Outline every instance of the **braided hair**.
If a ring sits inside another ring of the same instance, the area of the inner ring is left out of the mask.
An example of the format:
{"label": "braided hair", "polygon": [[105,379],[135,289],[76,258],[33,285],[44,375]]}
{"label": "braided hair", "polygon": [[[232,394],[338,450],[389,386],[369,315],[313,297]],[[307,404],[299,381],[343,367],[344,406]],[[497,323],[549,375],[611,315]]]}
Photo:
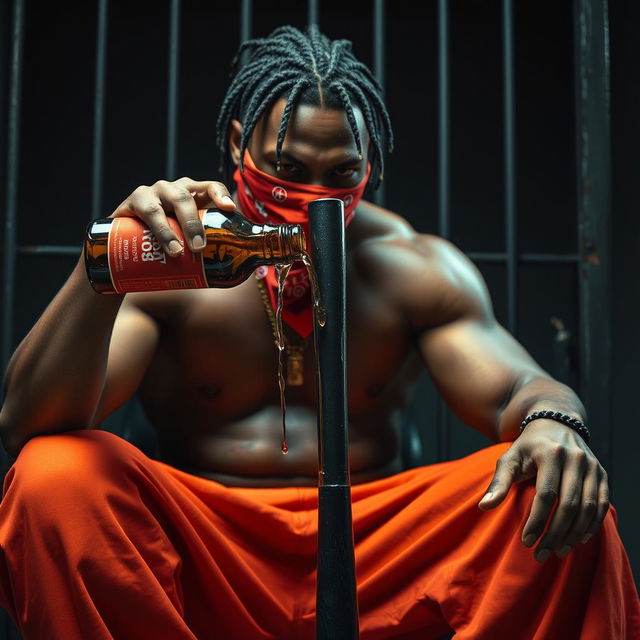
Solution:
{"label": "braided hair", "polygon": [[[231,119],[235,118],[243,123],[240,154],[240,169],[244,172],[244,153],[257,122],[279,98],[287,96],[287,102],[281,119],[276,148],[278,171],[281,164],[281,151],[288,123],[294,107],[299,104],[344,110],[353,134],[359,155],[363,158],[362,144],[353,108],[354,102],[362,110],[370,138],[373,144],[371,184],[377,189],[384,177],[383,143],[387,140],[389,153],[393,152],[393,134],[388,113],[382,98],[382,87],[365,64],[356,59],[351,50],[352,42],[345,39],[331,40],[320,32],[317,24],[310,24],[304,33],[292,26],[277,27],[268,37],[248,40],[242,43],[232,61],[229,76],[233,78],[221,107],[216,126],[217,142],[221,160],[220,171],[230,183],[234,167],[229,156],[227,146],[228,132]],[[234,76],[240,55],[249,48],[251,52],[245,65]]]}

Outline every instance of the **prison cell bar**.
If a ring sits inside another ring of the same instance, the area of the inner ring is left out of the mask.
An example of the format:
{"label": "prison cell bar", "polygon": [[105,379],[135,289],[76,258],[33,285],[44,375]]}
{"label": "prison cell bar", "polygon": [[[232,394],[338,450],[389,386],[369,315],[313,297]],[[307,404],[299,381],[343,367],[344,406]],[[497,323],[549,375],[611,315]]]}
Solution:
{"label": "prison cell bar", "polygon": [[24,0],[15,0],[12,30],[12,45],[8,113],[7,164],[5,223],[3,299],[2,321],[2,371],[4,372],[9,361],[13,335],[13,317],[15,297],[16,228],[17,220],[17,191],[19,148],[21,94],[24,30]]}
{"label": "prison cell bar", "polygon": [[[252,0],[241,0],[240,25],[240,44],[252,38],[253,5]],[[240,57],[238,64],[239,69],[245,66],[250,53],[251,52],[245,50]]]}
{"label": "prison cell bar", "polygon": [[176,171],[177,153],[178,83],[179,41],[180,9],[180,0],[171,0],[170,11],[170,27],[168,73],[168,95],[167,124],[166,172],[166,179],[170,181],[177,179]]}
{"label": "prison cell bar", "polygon": [[[386,76],[385,72],[386,52],[386,35],[385,0],[373,0],[373,73],[380,84],[382,89],[382,99],[385,100],[386,88]],[[386,203],[386,183],[383,179],[379,187],[373,195],[373,201],[379,206],[384,207]]]}
{"label": "prison cell bar", "polygon": [[307,5],[307,21],[308,25],[314,24],[318,24],[319,17],[319,13],[318,0],[308,0]]}
{"label": "prison cell bar", "polygon": [[518,330],[517,321],[518,292],[517,287],[517,251],[516,204],[516,167],[515,144],[515,94],[514,71],[513,10],[512,0],[502,0],[503,60],[503,98],[504,120],[504,176],[505,234],[507,269],[507,327],[511,334],[516,335]]}
{"label": "prison cell bar", "polygon": [[612,382],[611,231],[611,157],[609,92],[610,76],[608,5],[606,0],[574,0],[575,62],[576,140],[578,231],[578,247],[581,259],[579,270],[580,352],[582,361],[579,370],[580,394],[585,404],[594,435],[592,447],[596,449],[601,463],[609,472],[609,484],[613,485],[611,407]]}
{"label": "prison cell bar", "polygon": [[[450,239],[450,132],[449,113],[450,109],[449,70],[449,23],[448,0],[438,0],[437,13],[438,71],[438,205],[438,234],[445,239]],[[435,411],[436,427],[436,451],[437,459],[441,461],[447,460],[451,457],[450,444],[450,413],[441,395],[436,393]]]}
{"label": "prison cell bar", "polygon": [[[99,0],[96,39],[95,90],[94,107],[94,124],[92,170],[92,193],[91,220],[97,219],[102,216],[101,208],[103,188],[103,161],[105,112],[106,82],[107,46],[108,0]],[[77,247],[73,253],[77,254]]]}

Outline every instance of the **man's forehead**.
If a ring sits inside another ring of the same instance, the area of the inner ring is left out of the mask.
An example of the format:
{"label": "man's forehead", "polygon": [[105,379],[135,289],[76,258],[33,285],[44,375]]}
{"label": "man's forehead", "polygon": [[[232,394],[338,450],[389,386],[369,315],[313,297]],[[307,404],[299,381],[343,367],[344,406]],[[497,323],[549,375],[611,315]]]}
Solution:
{"label": "man's forehead", "polygon": [[[353,133],[344,110],[322,108],[306,104],[301,104],[294,107],[289,120],[285,136],[286,147],[291,151],[296,148],[313,147],[330,149],[339,146],[348,149],[356,149]],[[286,105],[286,98],[281,98],[275,103],[267,115],[260,119],[253,132],[252,141],[260,145],[261,149],[265,151],[275,148],[284,109]],[[354,105],[354,113],[364,151],[368,147],[369,137],[364,118],[360,109]]]}

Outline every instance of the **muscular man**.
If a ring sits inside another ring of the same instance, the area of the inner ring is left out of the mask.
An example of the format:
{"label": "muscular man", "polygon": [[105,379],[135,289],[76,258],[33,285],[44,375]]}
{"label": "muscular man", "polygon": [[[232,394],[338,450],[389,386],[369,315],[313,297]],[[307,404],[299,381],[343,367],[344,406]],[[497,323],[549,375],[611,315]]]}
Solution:
{"label": "muscular man", "polygon": [[[417,232],[399,215],[362,199],[364,187],[379,185],[392,132],[377,82],[344,40],[332,42],[318,32],[285,27],[243,46],[253,53],[231,84],[218,121],[218,143],[236,184],[185,178],[138,187],[110,215],[141,217],[173,257],[182,250],[166,216],[176,216],[192,251],[202,250],[200,208],[240,209],[249,219],[280,221],[306,213],[299,204],[324,195],[345,197],[347,230],[349,446],[362,638],[438,638],[453,629],[457,638],[632,639],[640,634],[640,606],[608,496],[607,474],[577,431],[554,419],[537,419],[518,432],[524,416],[545,408],[586,421],[584,405],[573,391],[547,374],[495,319],[485,283],[473,263],[448,240]],[[282,455],[275,349],[263,287],[254,276],[235,288],[98,295],[89,287],[81,256],[71,276],[17,349],[6,372],[6,401],[0,414],[0,435],[15,462],[6,477],[0,509],[0,600],[27,638],[290,638],[313,638],[317,458],[315,378],[307,299],[291,295],[286,338],[303,349],[303,382],[288,388],[288,455]],[[421,368],[426,367],[443,398],[464,422],[497,443],[461,460],[402,471],[398,420]],[[151,460],[126,441],[98,427],[137,390],[159,437],[160,460]],[[275,187],[288,190],[289,202],[270,198]]]}

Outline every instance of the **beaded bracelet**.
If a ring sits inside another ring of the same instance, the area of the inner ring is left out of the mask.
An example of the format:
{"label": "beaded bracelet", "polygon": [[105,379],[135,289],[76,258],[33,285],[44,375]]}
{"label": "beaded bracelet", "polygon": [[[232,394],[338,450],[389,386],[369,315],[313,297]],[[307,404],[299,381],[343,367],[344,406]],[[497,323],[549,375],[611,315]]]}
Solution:
{"label": "beaded bracelet", "polygon": [[585,442],[587,444],[589,444],[590,438],[590,432],[583,422],[564,413],[546,410],[542,410],[530,414],[523,420],[520,426],[520,432],[521,434],[527,424],[536,419],[541,418],[551,419],[563,423],[578,432]]}

